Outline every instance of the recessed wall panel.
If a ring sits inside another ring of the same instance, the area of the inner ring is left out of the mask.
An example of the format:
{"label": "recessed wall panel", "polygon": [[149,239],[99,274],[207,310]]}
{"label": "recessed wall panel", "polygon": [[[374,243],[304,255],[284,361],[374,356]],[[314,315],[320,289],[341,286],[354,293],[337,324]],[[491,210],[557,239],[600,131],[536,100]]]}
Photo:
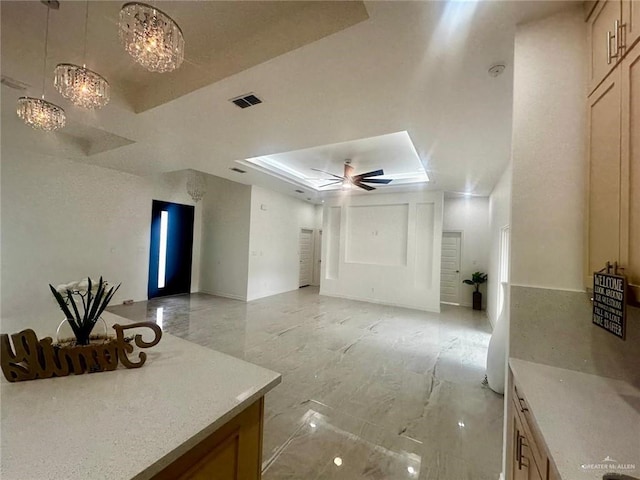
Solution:
{"label": "recessed wall panel", "polygon": [[326,261],[327,263],[326,278],[333,280],[338,279],[340,252],[340,235],[341,213],[341,207],[332,207],[328,209],[328,232],[323,233],[325,234],[327,239]]}
{"label": "recessed wall panel", "polygon": [[416,286],[420,288],[429,288],[432,286],[433,271],[433,260],[434,254],[433,250],[434,242],[434,233],[435,207],[433,203],[420,203],[416,205],[416,242],[415,281]]}
{"label": "recessed wall panel", "polygon": [[352,206],[348,208],[346,246],[346,261],[350,263],[397,266],[407,266],[407,260],[408,204],[396,204],[394,205],[380,205]]}

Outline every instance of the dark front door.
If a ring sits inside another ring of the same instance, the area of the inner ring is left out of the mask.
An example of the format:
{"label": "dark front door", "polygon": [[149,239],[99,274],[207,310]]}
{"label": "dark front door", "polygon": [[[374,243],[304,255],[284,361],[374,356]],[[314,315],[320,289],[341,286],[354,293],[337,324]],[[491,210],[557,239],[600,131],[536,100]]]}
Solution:
{"label": "dark front door", "polygon": [[193,240],[194,207],[185,205],[153,200],[152,211],[148,292],[148,298],[186,293],[190,293]]}

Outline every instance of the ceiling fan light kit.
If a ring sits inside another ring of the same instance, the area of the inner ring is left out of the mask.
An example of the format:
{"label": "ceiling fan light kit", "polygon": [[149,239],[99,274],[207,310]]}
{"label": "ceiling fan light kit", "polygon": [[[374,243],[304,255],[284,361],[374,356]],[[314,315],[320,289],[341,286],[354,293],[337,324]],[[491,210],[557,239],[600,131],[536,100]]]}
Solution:
{"label": "ceiling fan light kit", "polygon": [[384,171],[381,169],[357,175],[353,175],[354,169],[350,160],[346,160],[344,166],[344,172],[343,176],[336,175],[332,173],[323,170],[312,168],[312,170],[327,174],[334,178],[328,183],[319,187],[319,188],[323,188],[340,184],[343,190],[348,190],[355,186],[368,191],[376,190],[376,188],[366,184],[368,183],[379,184],[389,184],[393,179],[371,178],[384,175]]}
{"label": "ceiling fan light kit", "polygon": [[119,15],[119,38],[124,48],[135,61],[151,72],[168,72],[177,69],[182,63],[184,59],[184,49],[185,45],[183,33],[177,23],[169,16],[157,8],[143,3],[131,2],[123,5]]}

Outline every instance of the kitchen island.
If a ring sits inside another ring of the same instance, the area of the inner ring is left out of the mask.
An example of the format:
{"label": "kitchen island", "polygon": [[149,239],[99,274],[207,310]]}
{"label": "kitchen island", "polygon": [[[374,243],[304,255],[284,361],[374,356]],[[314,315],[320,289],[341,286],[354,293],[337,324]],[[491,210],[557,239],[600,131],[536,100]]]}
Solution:
{"label": "kitchen island", "polygon": [[[10,383],[1,378],[1,454],[0,477],[4,480],[58,479],[81,480],[102,478],[111,480],[138,479],[221,478],[260,479],[264,395],[282,381],[277,373],[164,333],[159,345],[146,350],[147,362],[141,369],[125,369],[120,366],[116,371]],[[130,321],[105,312],[106,322],[125,324]]]}

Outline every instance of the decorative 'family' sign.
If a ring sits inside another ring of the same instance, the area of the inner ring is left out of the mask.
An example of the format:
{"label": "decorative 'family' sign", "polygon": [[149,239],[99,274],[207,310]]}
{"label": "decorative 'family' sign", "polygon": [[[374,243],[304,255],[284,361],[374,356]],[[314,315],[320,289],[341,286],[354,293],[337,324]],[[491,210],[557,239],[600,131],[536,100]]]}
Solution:
{"label": "decorative 'family' sign", "polygon": [[119,361],[127,368],[139,368],[146,362],[146,353],[142,352],[138,353],[138,361],[133,361],[127,356],[135,349],[124,336],[124,331],[134,328],[147,327],[154,331],[154,339],[150,342],[145,342],[139,333],[132,338],[138,348],[148,348],[157,344],[162,336],[162,329],[154,322],[140,322],[122,326],[117,324],[113,325],[117,336],[102,343],[94,343],[87,345],[63,346],[55,345],[49,336],[39,340],[33,330],[27,329],[11,335],[12,346],[7,334],[0,334],[0,360],[2,371],[8,381],[12,382],[36,379],[67,376],[71,373],[78,374],[116,370]]}
{"label": "decorative 'family' sign", "polygon": [[625,298],[626,288],[626,279],[624,276],[601,273],[594,273],[593,312],[593,317],[592,322],[613,334],[623,339],[625,338],[625,323],[626,303]]}

